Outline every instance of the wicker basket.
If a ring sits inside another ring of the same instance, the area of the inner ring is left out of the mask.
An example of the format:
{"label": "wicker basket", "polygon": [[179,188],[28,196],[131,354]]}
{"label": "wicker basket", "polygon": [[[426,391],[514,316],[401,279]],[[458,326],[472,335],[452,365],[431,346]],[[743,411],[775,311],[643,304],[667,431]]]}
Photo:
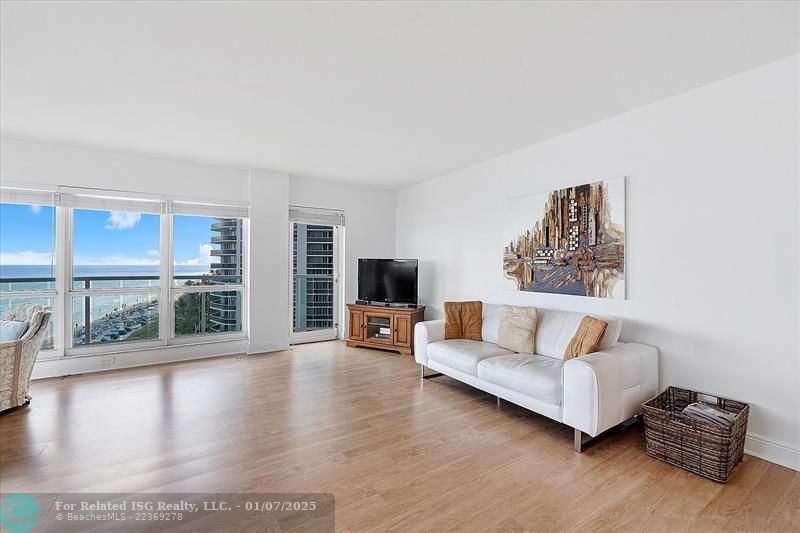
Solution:
{"label": "wicker basket", "polygon": [[[718,482],[726,482],[734,468],[742,458],[749,410],[749,406],[744,403],[711,395],[669,386],[665,391],[643,404],[646,445],[648,455],[698,474]],[[735,423],[729,428],[723,428],[712,424],[684,418],[682,411],[687,405],[700,401],[736,414]]]}

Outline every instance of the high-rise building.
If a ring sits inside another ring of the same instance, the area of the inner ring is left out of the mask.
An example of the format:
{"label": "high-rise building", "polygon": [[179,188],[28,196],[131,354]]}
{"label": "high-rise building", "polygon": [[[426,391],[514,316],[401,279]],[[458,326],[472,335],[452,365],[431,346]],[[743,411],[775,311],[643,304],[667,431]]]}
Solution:
{"label": "high-rise building", "polygon": [[[242,220],[233,218],[216,218],[217,222],[211,225],[211,231],[219,234],[211,238],[211,243],[219,246],[211,250],[211,254],[216,260],[210,264],[212,275],[210,284],[220,284],[243,283]],[[242,303],[240,291],[209,292],[208,317],[211,331],[218,332],[240,331],[242,329],[241,318]]]}
{"label": "high-rise building", "polygon": [[295,223],[293,231],[293,271],[294,289],[293,314],[294,328],[296,332],[330,328],[334,327],[333,318],[333,298],[334,294],[333,265],[333,234],[334,228],[330,226]]}

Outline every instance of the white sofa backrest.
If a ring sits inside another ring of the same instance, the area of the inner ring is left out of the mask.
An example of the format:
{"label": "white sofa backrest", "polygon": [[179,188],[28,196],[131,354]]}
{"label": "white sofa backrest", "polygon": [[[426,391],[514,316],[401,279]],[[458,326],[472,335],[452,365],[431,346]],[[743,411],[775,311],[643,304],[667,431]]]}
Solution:
{"label": "white sofa backrest", "polygon": [[[582,319],[587,313],[547,309],[537,307],[536,354],[562,359],[567,346],[574,335]],[[482,337],[485,342],[497,343],[503,305],[498,304],[483,303],[483,312]],[[622,321],[616,317],[592,314],[596,318],[607,322],[608,326],[600,345],[599,350],[606,350],[617,343],[621,333]]]}
{"label": "white sofa backrest", "polygon": [[481,333],[483,341],[497,344],[498,340],[500,322],[502,318],[503,305],[484,303],[482,305],[482,329]]}

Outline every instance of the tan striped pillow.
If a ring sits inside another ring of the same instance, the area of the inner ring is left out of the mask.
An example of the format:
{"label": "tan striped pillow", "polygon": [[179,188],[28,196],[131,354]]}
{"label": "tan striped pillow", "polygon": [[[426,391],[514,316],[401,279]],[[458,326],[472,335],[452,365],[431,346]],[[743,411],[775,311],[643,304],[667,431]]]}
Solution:
{"label": "tan striped pillow", "polygon": [[569,344],[564,355],[564,360],[569,360],[573,358],[595,352],[598,348],[608,325],[607,322],[600,320],[590,316],[584,316],[575,334]]}

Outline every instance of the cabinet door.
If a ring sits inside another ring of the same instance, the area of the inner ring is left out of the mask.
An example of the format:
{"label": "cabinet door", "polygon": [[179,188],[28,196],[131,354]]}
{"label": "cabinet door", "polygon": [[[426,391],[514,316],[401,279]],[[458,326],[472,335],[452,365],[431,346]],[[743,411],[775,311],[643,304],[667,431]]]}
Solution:
{"label": "cabinet door", "polygon": [[377,312],[364,312],[364,340],[373,343],[392,345],[394,337],[393,330],[393,314]]}
{"label": "cabinet door", "polygon": [[353,340],[364,340],[364,313],[361,311],[349,310],[349,338]]}
{"label": "cabinet door", "polygon": [[411,318],[407,315],[395,315],[394,320],[394,346],[410,347],[411,343]]}

